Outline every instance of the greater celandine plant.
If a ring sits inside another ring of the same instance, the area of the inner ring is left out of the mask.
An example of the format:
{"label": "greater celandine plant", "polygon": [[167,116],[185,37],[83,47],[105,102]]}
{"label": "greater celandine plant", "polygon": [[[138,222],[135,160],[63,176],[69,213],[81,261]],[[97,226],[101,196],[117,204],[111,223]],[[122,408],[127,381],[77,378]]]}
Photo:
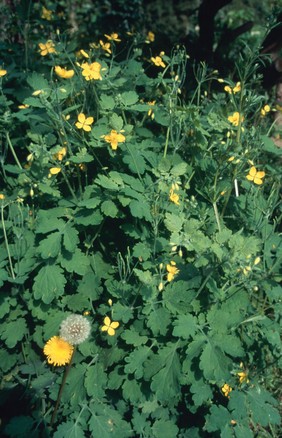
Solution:
{"label": "greater celandine plant", "polygon": [[[23,387],[34,409],[4,420],[5,435],[11,436],[47,433],[51,424],[54,438],[71,436],[120,437],[257,437],[279,436],[278,387],[277,379],[281,356],[280,325],[281,237],[276,226],[281,218],[279,152],[271,140],[273,104],[257,91],[256,58],[251,58],[247,51],[238,66],[236,77],[223,79],[203,64],[195,72],[197,88],[184,90],[187,54],[181,45],[170,54],[155,50],[152,35],[141,36],[107,33],[89,45],[80,45],[57,32],[50,34],[42,28],[36,43],[27,49],[34,60],[32,71],[23,71],[6,57],[0,71],[2,117],[0,126],[5,145],[1,170],[4,183],[0,192],[1,225],[0,280],[2,291],[0,308],[2,349],[0,365],[3,375],[3,389]],[[122,57],[121,44],[129,48],[127,57]],[[150,45],[150,58],[142,50]],[[66,367],[61,382],[61,367]]]}

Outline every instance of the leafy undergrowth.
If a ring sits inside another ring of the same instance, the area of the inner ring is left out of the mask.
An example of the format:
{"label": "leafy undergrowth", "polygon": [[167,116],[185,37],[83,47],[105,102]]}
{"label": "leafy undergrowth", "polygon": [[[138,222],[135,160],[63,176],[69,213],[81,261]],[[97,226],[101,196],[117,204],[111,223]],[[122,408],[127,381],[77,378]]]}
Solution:
{"label": "leafy undergrowth", "polygon": [[[22,69],[20,48],[6,49],[1,70],[1,129],[2,143],[1,170],[3,182],[0,196],[1,224],[0,228],[1,336],[0,368],[2,372],[1,415],[4,435],[8,437],[139,437],[174,438],[221,437],[225,438],[278,437],[280,420],[278,409],[279,391],[278,372],[281,361],[280,321],[281,301],[281,239],[277,227],[282,214],[279,202],[281,153],[271,141],[272,105],[258,90],[257,60],[246,52],[238,64],[235,80],[222,79],[203,64],[194,71],[197,85],[194,89],[184,89],[186,65],[189,60],[183,47],[176,47],[171,54],[154,53],[153,36],[110,34],[84,47],[56,31],[50,39],[41,29],[29,47],[29,70]],[[66,338],[62,323],[72,314],[83,316],[82,337],[79,342]]]}

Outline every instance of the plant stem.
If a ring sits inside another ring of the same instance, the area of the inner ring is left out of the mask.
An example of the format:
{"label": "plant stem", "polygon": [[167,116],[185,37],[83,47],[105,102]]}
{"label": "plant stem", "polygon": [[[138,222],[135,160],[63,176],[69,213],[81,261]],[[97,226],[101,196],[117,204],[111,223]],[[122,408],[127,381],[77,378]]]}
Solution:
{"label": "plant stem", "polygon": [[170,127],[167,128],[166,141],[164,150],[164,154],[163,157],[165,158],[167,154],[168,144],[170,131]]}
{"label": "plant stem", "polygon": [[221,228],[219,216],[216,202],[213,202],[213,206],[215,214],[218,227],[219,232],[221,232]]}
{"label": "plant stem", "polygon": [[11,151],[14,158],[19,168],[22,169],[22,167],[20,163],[16,154],[13,146],[8,132],[6,130],[6,138]]}
{"label": "plant stem", "polygon": [[14,279],[16,278],[14,273],[12,261],[10,252],[9,248],[9,244],[8,242],[6,230],[4,218],[4,208],[2,204],[1,209],[1,220],[3,231],[5,243],[6,248],[8,256],[9,263],[12,277]]}
{"label": "plant stem", "polygon": [[63,391],[66,381],[68,375],[71,367],[74,355],[76,350],[75,347],[74,347],[72,355],[70,361],[67,366],[64,372],[64,373],[61,385],[59,390],[57,399],[56,403],[51,419],[50,426],[52,427],[54,423],[55,419],[58,409],[61,399]]}

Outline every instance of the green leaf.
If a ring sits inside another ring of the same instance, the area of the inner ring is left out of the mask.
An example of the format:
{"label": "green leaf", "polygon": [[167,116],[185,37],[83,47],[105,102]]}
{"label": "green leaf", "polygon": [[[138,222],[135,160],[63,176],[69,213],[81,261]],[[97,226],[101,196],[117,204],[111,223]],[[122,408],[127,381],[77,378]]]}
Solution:
{"label": "green leaf", "polygon": [[211,405],[210,412],[210,414],[206,416],[206,422],[205,429],[209,432],[211,432],[222,431],[226,425],[230,425],[230,421],[232,420],[232,416],[231,415],[225,407],[221,406]]}
{"label": "green leaf", "polygon": [[270,424],[277,425],[281,423],[281,418],[278,411],[275,406],[277,405],[277,401],[271,396],[269,392],[259,387],[249,388],[247,395],[247,402],[249,406],[249,410],[252,416],[253,421],[257,424],[266,427]]}
{"label": "green leaf", "polygon": [[109,122],[112,129],[118,131],[118,132],[122,130],[123,126],[123,121],[122,117],[119,116],[115,113],[114,112],[110,118]]}
{"label": "green leaf", "polygon": [[64,294],[64,287],[66,283],[66,280],[64,276],[60,267],[56,265],[47,265],[42,267],[35,278],[33,288],[34,298],[38,300],[42,300],[44,303],[49,304],[56,298]]}
{"label": "green leaf", "polygon": [[205,404],[209,404],[209,402],[213,397],[213,393],[211,387],[205,383],[203,379],[201,379],[191,385],[190,390],[193,394],[192,398],[195,404],[195,406],[200,406]]}
{"label": "green leaf", "polygon": [[125,358],[126,366],[125,364],[124,371],[128,374],[134,374],[135,378],[138,379],[142,378],[144,370],[143,369],[143,364],[150,354],[151,352],[150,348],[145,346],[140,346],[139,348],[135,349],[127,356]]}
{"label": "green leaf", "polygon": [[103,215],[108,216],[114,218],[118,215],[118,209],[113,201],[109,200],[105,200],[101,205],[101,211],[105,214]]}
{"label": "green leaf", "polygon": [[74,272],[78,274],[79,275],[85,275],[88,270],[90,263],[89,259],[81,250],[77,248],[74,253],[63,251],[59,260],[61,266],[69,272]]}
{"label": "green leaf", "polygon": [[175,400],[179,400],[181,396],[180,389],[181,367],[177,351],[177,346],[171,343],[169,344],[159,351],[160,358],[165,366],[153,376],[151,384],[151,388],[155,393],[158,400],[162,402],[171,403],[175,404]]}
{"label": "green leaf", "polygon": [[95,364],[91,366],[86,368],[85,386],[87,394],[91,397],[94,396],[101,399],[105,396],[105,391],[107,384],[107,375],[104,370],[104,366],[100,363],[95,363]]}
{"label": "green leaf", "polygon": [[230,371],[232,367],[232,361],[226,357],[218,346],[213,346],[211,342],[209,342],[205,345],[200,361],[200,367],[203,371],[204,377],[209,381],[218,381],[216,382],[227,381],[230,377]]}
{"label": "green leaf", "polygon": [[56,257],[60,251],[61,247],[61,239],[62,235],[61,232],[54,232],[49,235],[44,239],[40,241],[38,248],[38,250],[40,254],[43,259],[52,258]]}
{"label": "green leaf", "polygon": [[155,309],[149,315],[147,321],[147,325],[151,330],[154,336],[159,335],[157,334],[166,335],[168,328],[169,325],[171,321],[171,316],[169,312],[164,308],[160,307]]}
{"label": "green leaf", "polygon": [[180,337],[187,339],[190,337],[193,337],[197,329],[197,319],[193,316],[189,314],[187,315],[179,315],[176,321],[173,323],[174,327],[173,332],[173,336]]}
{"label": "green leaf", "polygon": [[138,94],[134,91],[130,91],[126,92],[123,92],[121,95],[121,99],[122,101],[125,106],[129,106],[134,104],[138,102],[139,98]]}
{"label": "green leaf", "polygon": [[149,270],[145,271],[139,270],[141,269],[134,268],[133,271],[136,275],[140,281],[142,283],[149,286],[153,284],[154,284],[154,280],[152,274]]}
{"label": "green leaf", "polygon": [[133,248],[133,252],[132,253],[133,257],[140,258],[144,261],[148,260],[150,258],[151,254],[151,251],[150,246],[142,242],[138,242]]}
{"label": "green leaf", "polygon": [[163,294],[163,298],[165,307],[174,314],[177,313],[181,313],[185,314],[192,310],[192,303],[196,295],[196,291],[193,289],[189,289],[189,281],[178,280],[180,281],[173,281],[164,288]]}
{"label": "green leaf", "polygon": [[167,229],[171,232],[176,232],[178,233],[182,228],[184,222],[184,218],[181,217],[181,215],[177,215],[169,213],[166,213],[164,222]]}
{"label": "green leaf", "polygon": [[100,96],[100,102],[102,111],[103,110],[110,110],[114,109],[115,105],[115,101],[112,96],[108,96],[108,95],[102,93]]}
{"label": "green leaf", "polygon": [[44,78],[43,74],[34,72],[29,76],[27,78],[27,83],[35,90],[43,90],[49,88],[49,84],[47,80]]}
{"label": "green leaf", "polygon": [[95,402],[97,403],[92,403],[89,407],[92,415],[88,422],[90,431],[92,432],[92,436],[96,438],[128,438],[132,436],[132,431],[129,423],[124,420],[119,412],[112,407],[105,404]]}
{"label": "green leaf", "polygon": [[5,325],[2,330],[1,339],[4,341],[8,348],[14,348],[18,342],[22,340],[27,333],[28,332],[26,322],[24,318],[18,318],[16,321],[6,322]]}
{"label": "green leaf", "polygon": [[141,336],[132,328],[129,330],[124,330],[122,334],[121,333],[121,338],[125,340],[126,343],[130,345],[134,345],[136,347],[140,346],[148,341],[148,337],[146,336]]}
{"label": "green leaf", "polygon": [[68,421],[62,423],[58,426],[57,431],[54,433],[53,438],[85,438],[85,435],[82,426],[81,427],[77,421]]}
{"label": "green leaf", "polygon": [[78,288],[78,292],[81,296],[85,297],[89,297],[89,299],[94,300],[98,299],[100,294],[102,290],[99,277],[92,270],[87,272],[86,272],[79,284]]}
{"label": "green leaf", "polygon": [[67,251],[71,252],[75,251],[76,248],[79,243],[78,231],[68,223],[65,227],[63,233],[63,242],[64,246]]}
{"label": "green leaf", "polygon": [[178,435],[179,430],[178,428],[173,421],[169,420],[159,420],[155,421],[152,427],[153,436],[157,438],[168,438],[177,437]]}

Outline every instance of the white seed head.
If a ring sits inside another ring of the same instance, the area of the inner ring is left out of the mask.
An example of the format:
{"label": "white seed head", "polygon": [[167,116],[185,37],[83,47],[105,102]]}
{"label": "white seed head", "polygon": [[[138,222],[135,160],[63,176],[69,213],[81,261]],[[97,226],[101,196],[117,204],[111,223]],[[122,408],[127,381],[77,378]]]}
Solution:
{"label": "white seed head", "polygon": [[66,341],[73,345],[77,345],[85,341],[89,337],[91,329],[91,325],[87,318],[81,315],[72,314],[65,319],[61,324],[60,329],[60,337]]}

